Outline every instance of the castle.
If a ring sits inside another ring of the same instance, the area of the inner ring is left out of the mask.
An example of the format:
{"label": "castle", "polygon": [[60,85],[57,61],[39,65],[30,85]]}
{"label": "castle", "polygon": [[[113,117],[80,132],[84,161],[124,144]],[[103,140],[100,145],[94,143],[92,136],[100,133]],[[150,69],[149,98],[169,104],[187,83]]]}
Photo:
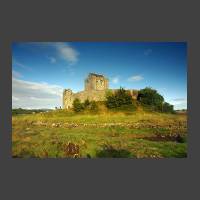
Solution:
{"label": "castle", "polygon": [[[87,98],[90,102],[91,100],[98,101],[103,101],[105,100],[106,92],[108,89],[113,92],[117,91],[115,90],[117,89],[109,89],[109,80],[103,75],[93,73],[89,73],[89,74],[85,81],[85,87],[84,91],[82,91],[75,93],[70,89],[64,89],[63,94],[63,108],[66,109],[72,108],[74,99],[78,98],[82,102],[84,102]],[[137,90],[128,90],[132,96],[133,100],[137,98]]]}

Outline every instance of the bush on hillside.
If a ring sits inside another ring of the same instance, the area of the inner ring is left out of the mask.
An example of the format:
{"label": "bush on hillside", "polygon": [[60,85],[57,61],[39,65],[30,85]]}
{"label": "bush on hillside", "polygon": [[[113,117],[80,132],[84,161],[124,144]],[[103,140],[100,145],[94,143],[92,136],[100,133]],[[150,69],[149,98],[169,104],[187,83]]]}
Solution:
{"label": "bush on hillside", "polygon": [[127,91],[122,88],[121,88],[114,93],[108,94],[106,96],[106,101],[105,103],[108,108],[117,108],[127,105],[131,105],[133,104],[133,100],[131,94]]}
{"label": "bush on hillside", "polygon": [[84,108],[86,109],[90,106],[90,102],[87,98],[84,102]]}
{"label": "bush on hillside", "polygon": [[110,89],[106,89],[106,98],[112,95],[113,93],[114,92]]}
{"label": "bush on hillside", "polygon": [[146,88],[139,90],[137,98],[137,100],[143,104],[153,106],[159,106],[163,104],[164,100],[163,96],[162,96],[157,92],[158,91],[151,88],[147,87]]}
{"label": "bush on hillside", "polygon": [[94,101],[89,101],[87,98],[82,104],[79,99],[76,98],[73,103],[73,109],[75,112],[88,111],[97,112],[98,110],[98,106],[96,102]]}
{"label": "bush on hillside", "polygon": [[158,93],[157,90],[147,87],[143,89],[141,89],[138,93],[138,95],[137,100],[141,103],[147,108],[151,110],[164,112],[173,113],[174,111],[173,105],[168,104],[170,103],[164,102],[163,96]]}
{"label": "bush on hillside", "polygon": [[91,101],[90,103],[89,110],[93,112],[97,112],[98,110],[98,106],[96,102],[95,101]]}
{"label": "bush on hillside", "polygon": [[74,98],[73,105],[73,110],[76,112],[80,112],[84,110],[84,106],[77,97],[75,100]]}
{"label": "bush on hillside", "polygon": [[162,111],[165,112],[173,113],[174,111],[174,106],[166,102],[164,102],[163,106]]}

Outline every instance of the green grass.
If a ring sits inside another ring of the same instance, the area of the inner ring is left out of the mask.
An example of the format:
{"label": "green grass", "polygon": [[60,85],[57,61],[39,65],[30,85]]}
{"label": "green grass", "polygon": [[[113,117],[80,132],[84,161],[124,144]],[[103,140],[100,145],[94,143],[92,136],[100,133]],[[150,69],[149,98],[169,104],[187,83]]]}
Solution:
{"label": "green grass", "polygon": [[[163,140],[159,141],[155,139],[160,136],[164,137],[166,136],[179,134],[186,139],[187,131],[186,123],[187,119],[186,115],[164,114],[161,113],[135,112],[127,114],[122,112],[110,112],[98,114],[76,114],[72,112],[60,111],[54,111],[54,112],[12,116],[12,151],[13,157],[21,157],[25,158],[30,157],[44,158],[45,157],[54,158],[58,157],[61,158],[70,157],[66,155],[66,150],[65,146],[70,142],[79,146],[79,150],[78,157],[84,158],[89,157],[93,158],[100,157],[154,158],[173,157],[187,157],[187,143],[185,139],[181,140],[182,142]],[[65,123],[74,123],[78,126],[74,127],[64,126]],[[135,127],[127,126],[127,124],[132,125],[139,124],[143,126]],[[59,127],[53,126],[53,123],[60,123]],[[154,140],[149,140],[150,137],[155,138]]]}

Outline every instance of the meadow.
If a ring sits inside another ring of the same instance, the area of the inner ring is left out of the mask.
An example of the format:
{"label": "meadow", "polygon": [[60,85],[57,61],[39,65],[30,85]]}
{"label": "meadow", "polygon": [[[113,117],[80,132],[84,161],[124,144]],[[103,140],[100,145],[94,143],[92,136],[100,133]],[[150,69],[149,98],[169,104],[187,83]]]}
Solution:
{"label": "meadow", "polygon": [[118,157],[129,158],[166,158],[175,157],[180,158],[187,157],[187,118],[186,114],[169,114],[139,110],[132,112],[101,112],[97,114],[93,113],[75,113],[72,111],[57,110],[53,111],[41,113],[13,115],[12,120],[12,156],[16,158],[75,158],[99,158],[110,157],[114,158]]}

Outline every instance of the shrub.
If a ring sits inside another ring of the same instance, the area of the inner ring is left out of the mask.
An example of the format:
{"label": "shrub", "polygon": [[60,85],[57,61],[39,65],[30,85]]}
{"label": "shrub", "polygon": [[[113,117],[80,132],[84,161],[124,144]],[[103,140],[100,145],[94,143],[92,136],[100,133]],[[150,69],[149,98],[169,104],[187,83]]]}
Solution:
{"label": "shrub", "polygon": [[179,133],[176,137],[176,142],[181,143],[185,143],[187,140],[186,136],[181,136]]}
{"label": "shrub", "polygon": [[166,112],[174,113],[174,110],[173,105],[170,104],[166,102],[164,102],[164,98],[155,90],[151,88],[147,87],[146,88],[139,91],[138,94],[137,100],[144,105],[146,109],[147,108],[151,110],[157,111]]}
{"label": "shrub", "polygon": [[85,103],[81,103],[79,99],[76,98],[73,103],[73,110],[76,112],[80,112],[86,110],[94,112],[97,112],[98,111],[98,107],[97,102],[93,101],[89,101],[87,98],[84,102]]}
{"label": "shrub", "polygon": [[125,105],[132,105],[133,103],[132,97],[130,93],[122,88],[121,88],[114,93],[108,95],[107,93],[106,98],[106,102],[105,102],[107,107],[110,108],[117,108],[121,107]]}
{"label": "shrub", "polygon": [[112,94],[111,96],[107,96],[106,102],[105,102],[107,107],[110,108],[116,108],[117,107],[117,103],[114,95]]}
{"label": "shrub", "polygon": [[173,105],[168,104],[170,103],[164,102],[163,104],[162,111],[164,112],[168,112],[173,113],[174,112],[174,108]]}
{"label": "shrub", "polygon": [[96,102],[95,101],[91,101],[90,104],[90,105],[89,109],[94,112],[97,112],[98,110],[98,106]]}
{"label": "shrub", "polygon": [[110,96],[112,96],[113,93],[111,89],[107,89],[106,92],[106,98]]}
{"label": "shrub", "polygon": [[97,157],[102,158],[128,158],[133,157],[130,152],[124,149],[115,149],[113,146],[109,145],[103,145],[103,148],[102,149],[97,151],[96,154]]}
{"label": "shrub", "polygon": [[75,100],[74,98],[73,105],[73,110],[76,112],[80,112],[84,110],[84,106],[83,105],[77,97]]}
{"label": "shrub", "polygon": [[90,104],[90,102],[87,98],[84,102],[84,108],[88,108]]}
{"label": "shrub", "polygon": [[143,104],[151,106],[155,106],[158,107],[162,105],[164,101],[163,95],[162,97],[158,92],[156,92],[158,91],[151,88],[147,87],[141,90],[139,90],[137,100]]}

